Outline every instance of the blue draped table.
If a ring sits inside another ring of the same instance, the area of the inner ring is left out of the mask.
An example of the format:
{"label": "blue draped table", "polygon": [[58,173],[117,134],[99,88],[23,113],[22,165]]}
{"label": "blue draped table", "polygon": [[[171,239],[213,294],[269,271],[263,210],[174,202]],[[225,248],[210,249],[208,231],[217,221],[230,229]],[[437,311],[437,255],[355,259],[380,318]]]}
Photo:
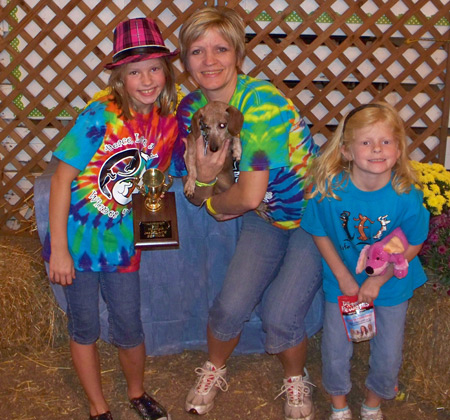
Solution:
{"label": "blue draped table", "polygon": [[[175,179],[171,191],[175,192],[178,220],[180,248],[175,250],[143,251],[140,270],[141,290],[141,311],[147,355],[162,355],[178,353],[186,349],[206,350],[206,330],[208,310],[220,289],[237,241],[241,223],[239,219],[218,223],[202,209],[193,205],[185,198],[181,179]],[[39,235],[42,243],[48,227],[48,207],[50,188],[50,180],[56,166],[53,158],[44,174],[35,180],[34,191],[35,211]],[[264,353],[264,336],[259,315],[259,307],[256,307],[242,333],[240,342],[235,351],[237,353]],[[321,329],[323,318],[323,297],[321,292],[316,295],[307,317],[307,332],[310,337]],[[101,321],[101,338],[107,342],[108,321],[105,303],[101,300],[99,306]],[[52,284],[52,288],[58,303],[62,309],[66,309],[65,297],[61,286]]]}

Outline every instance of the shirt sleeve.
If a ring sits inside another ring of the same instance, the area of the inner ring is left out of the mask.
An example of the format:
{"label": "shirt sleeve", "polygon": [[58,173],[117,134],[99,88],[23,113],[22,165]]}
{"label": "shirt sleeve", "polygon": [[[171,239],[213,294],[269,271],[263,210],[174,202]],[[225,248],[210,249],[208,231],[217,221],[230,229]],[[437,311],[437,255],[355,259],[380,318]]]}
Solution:
{"label": "shirt sleeve", "polygon": [[409,194],[405,194],[407,201],[404,205],[405,210],[405,214],[402,220],[401,227],[407,238],[410,245],[418,245],[423,243],[426,239],[428,234],[430,213],[423,204],[423,193],[415,187],[413,185]]}
{"label": "shirt sleeve", "polygon": [[85,169],[102,143],[106,132],[106,124],[104,111],[105,109],[103,104],[93,103],[86,108],[78,117],[74,125],[58,146],[54,154],[59,159],[81,171]]}
{"label": "shirt sleeve", "polygon": [[301,221],[301,227],[306,231],[312,235],[317,236],[328,236],[326,232],[325,228],[322,223],[322,218],[320,208],[320,204],[323,204],[318,202],[318,198],[317,196],[307,201],[306,208]]}

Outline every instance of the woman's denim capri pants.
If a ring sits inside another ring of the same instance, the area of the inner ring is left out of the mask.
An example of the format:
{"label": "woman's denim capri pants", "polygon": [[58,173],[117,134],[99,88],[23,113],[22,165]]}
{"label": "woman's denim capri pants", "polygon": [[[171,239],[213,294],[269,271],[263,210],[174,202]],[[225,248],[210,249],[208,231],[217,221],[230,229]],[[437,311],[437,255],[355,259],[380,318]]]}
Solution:
{"label": "woman's denim capri pants", "polygon": [[304,319],[314,297],[321,285],[321,258],[310,234],[300,228],[284,230],[274,226],[264,220],[254,212],[248,212],[243,217],[243,223],[236,250],[231,262],[221,291],[216,298],[209,313],[209,328],[215,338],[222,341],[227,341],[238,336],[258,303],[262,303],[261,319],[263,328],[266,333],[265,349],[268,353],[276,354],[299,344],[306,336]]}

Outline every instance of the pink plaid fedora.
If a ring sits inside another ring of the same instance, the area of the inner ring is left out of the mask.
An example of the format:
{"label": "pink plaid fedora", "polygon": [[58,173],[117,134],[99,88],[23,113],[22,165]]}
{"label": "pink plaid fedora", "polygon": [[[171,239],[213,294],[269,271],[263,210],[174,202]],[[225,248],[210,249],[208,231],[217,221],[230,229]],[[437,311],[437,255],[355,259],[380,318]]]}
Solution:
{"label": "pink plaid fedora", "polygon": [[113,62],[105,65],[105,69],[111,69],[120,65],[132,62],[143,61],[152,58],[157,58],[167,56],[174,56],[178,53],[178,49],[172,52],[166,47],[160,31],[154,20],[147,18],[135,18],[119,23],[114,31],[113,54]]}

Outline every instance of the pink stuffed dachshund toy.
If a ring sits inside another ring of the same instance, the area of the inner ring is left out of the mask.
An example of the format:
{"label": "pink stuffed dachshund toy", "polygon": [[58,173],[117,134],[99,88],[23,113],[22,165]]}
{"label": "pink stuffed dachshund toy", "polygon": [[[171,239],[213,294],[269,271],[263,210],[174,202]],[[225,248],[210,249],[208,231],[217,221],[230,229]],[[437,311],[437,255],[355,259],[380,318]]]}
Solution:
{"label": "pink stuffed dachshund toy", "polygon": [[371,245],[367,245],[362,249],[357,263],[356,272],[358,274],[365,271],[368,276],[376,276],[384,273],[389,263],[393,263],[394,267],[394,275],[398,278],[402,278],[406,276],[408,271],[408,262],[402,253],[407,249],[409,244],[401,228],[397,228],[391,233],[381,240]]}

